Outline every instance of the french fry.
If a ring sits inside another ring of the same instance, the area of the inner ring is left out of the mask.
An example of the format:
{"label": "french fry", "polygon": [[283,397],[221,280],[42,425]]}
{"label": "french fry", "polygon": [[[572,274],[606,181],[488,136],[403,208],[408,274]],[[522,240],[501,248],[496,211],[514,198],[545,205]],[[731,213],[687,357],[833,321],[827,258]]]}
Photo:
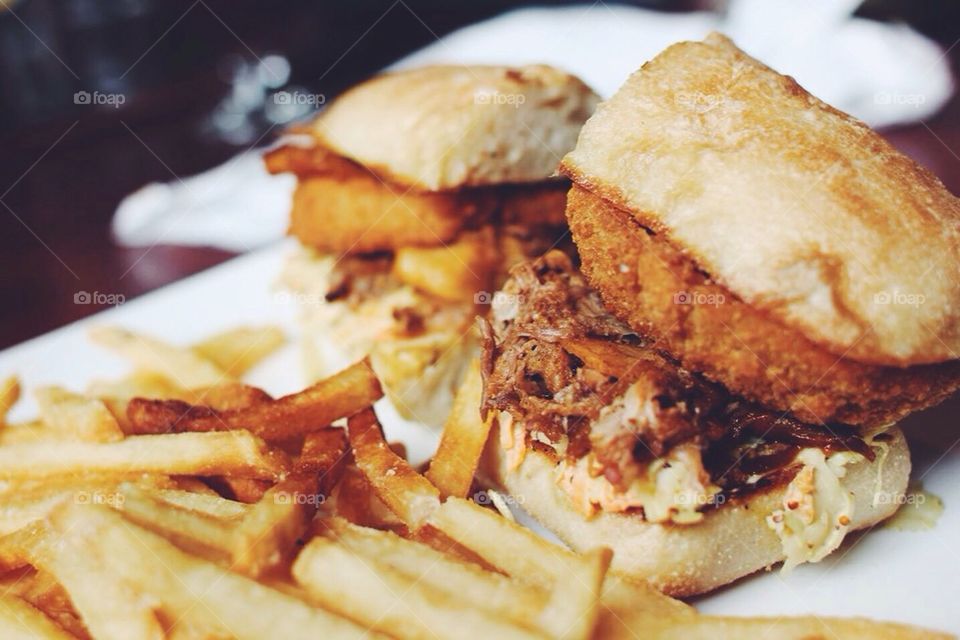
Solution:
{"label": "french fry", "polygon": [[591,636],[600,614],[602,586],[613,554],[608,548],[600,548],[575,557],[573,560],[564,562],[566,574],[564,578],[555,582],[549,602],[539,616],[540,626],[546,630],[551,637],[588,640]]}
{"label": "french fry", "polygon": [[[354,553],[328,540],[318,537],[307,544],[293,565],[293,577],[314,597],[326,607],[361,624],[403,639],[468,638],[543,638],[547,637],[474,607],[469,601],[410,578],[392,567]],[[336,575],[338,580],[331,580],[330,575]]]}
{"label": "french fry", "polygon": [[256,577],[292,556],[298,542],[307,530],[309,519],[315,514],[319,501],[316,477],[295,476],[282,481],[266,492],[262,499],[248,510],[239,525],[231,530],[231,564],[234,569],[248,575]]}
{"label": "french fry", "polygon": [[563,579],[569,565],[576,557],[574,553],[547,541],[519,525],[504,518],[495,512],[481,507],[467,500],[450,497],[430,517],[429,523],[466,547],[478,553],[488,562],[508,575],[525,580],[550,590],[557,581]]}
{"label": "french fry", "polygon": [[21,390],[19,379],[15,376],[9,376],[0,383],[0,425],[5,424],[8,414],[20,398]]}
{"label": "french fry", "polygon": [[534,619],[548,602],[548,595],[546,591],[508,578],[502,574],[490,571],[475,563],[464,561],[426,545],[403,538],[391,532],[361,527],[339,518],[323,518],[322,528],[325,535],[365,558],[383,563],[412,579],[448,593],[517,623],[522,624]]}
{"label": "french fry", "polygon": [[5,595],[16,596],[41,612],[72,637],[88,640],[89,635],[66,592],[54,576],[44,571],[37,571],[31,567],[8,575],[9,579],[5,580],[2,588]]}
{"label": "french fry", "polygon": [[249,505],[258,502],[272,485],[272,482],[250,477],[224,476],[218,476],[207,480],[220,495],[232,500]]}
{"label": "french fry", "polygon": [[134,399],[129,403],[127,416],[134,433],[165,433],[189,431],[199,432],[246,429],[267,440],[278,440],[304,434],[329,426],[333,421],[350,415],[370,405],[383,395],[380,386],[367,361],[362,361],[297,393],[239,409],[220,411],[204,406],[191,405],[175,400],[160,400]]}
{"label": "french fry", "polygon": [[348,421],[348,436],[357,466],[367,479],[377,496],[411,529],[419,529],[440,506],[440,495],[438,489],[410,466],[408,462],[394,453],[385,442],[381,428],[372,409],[369,408],[350,417]]}
{"label": "french fry", "polygon": [[239,640],[258,640],[274,638],[313,640],[318,637],[337,640],[366,638],[370,635],[365,629],[343,618],[314,607],[246,577],[226,570],[208,561],[189,555],[156,534],[124,520],[120,514],[104,508],[69,506],[51,518],[51,524],[60,536],[71,539],[103,564],[106,570],[136,587],[142,596],[159,599],[165,611],[181,625],[189,625],[214,637],[230,637]]}
{"label": "french fry", "polygon": [[294,461],[292,474],[311,475],[318,480],[320,493],[325,496],[329,495],[342,476],[350,458],[348,451],[349,446],[345,430],[339,428],[322,430],[306,434],[300,453]]}
{"label": "french fry", "polygon": [[125,433],[133,433],[127,417],[128,403],[135,397],[148,398],[156,400],[173,400],[206,406],[219,411],[243,408],[254,404],[271,400],[270,396],[261,389],[238,382],[228,381],[215,386],[184,389],[171,382],[166,378],[155,373],[139,371],[115,381],[101,381],[88,386],[87,395],[97,398],[105,404],[118,422]]}
{"label": "french fry", "polygon": [[216,475],[230,473],[261,479],[276,479],[287,467],[287,461],[275,451],[269,451],[261,440],[243,430],[214,433],[191,433],[139,436],[131,436],[119,442],[105,443],[65,442],[48,442],[0,447],[0,479],[36,479],[62,475],[103,474],[131,475],[146,473],[165,473],[187,475]]}
{"label": "french fry", "polygon": [[6,640],[67,640],[76,638],[60,627],[40,611],[18,597],[9,595],[0,595],[0,635]]}
{"label": "french fry", "polygon": [[859,640],[865,638],[876,640],[946,640],[950,635],[901,624],[861,619],[845,619],[825,617],[813,617],[748,618],[689,615],[674,618],[662,615],[648,615],[639,621],[634,635],[607,636],[599,635],[600,640],[612,638],[636,638],[638,633],[652,640],[738,640],[742,638],[765,640],[807,640],[815,638],[829,638],[833,640]]}
{"label": "french fry", "polygon": [[227,373],[216,365],[188,348],[182,348],[171,345],[160,340],[115,327],[100,326],[90,330],[90,339],[99,345],[109,349],[128,360],[137,368],[155,372],[165,377],[180,387],[189,388],[213,386],[232,379]]}
{"label": "french fry", "polygon": [[0,431],[0,447],[9,445],[60,440],[61,436],[56,432],[45,428],[45,424],[38,420],[8,425]]}
{"label": "french fry", "polygon": [[231,557],[233,550],[232,532],[240,519],[231,519],[219,518],[203,512],[179,507],[153,496],[133,485],[127,484],[121,487],[123,499],[118,501],[114,506],[123,513],[126,519],[163,536],[181,548],[205,557],[211,557],[225,562]]}
{"label": "french fry", "polygon": [[344,471],[342,477],[332,493],[332,499],[325,506],[331,509],[333,513],[351,522],[362,526],[378,528],[389,528],[403,525],[397,517],[377,496],[368,480],[356,467],[348,466]]}
{"label": "french fry", "polygon": [[88,385],[86,391],[87,395],[100,398],[106,402],[109,398],[124,402],[133,397],[168,398],[179,398],[184,399],[188,396],[189,392],[165,377],[155,372],[138,369],[119,379],[113,380],[97,380]]}
{"label": "french fry", "polygon": [[240,502],[223,498],[215,494],[207,494],[177,489],[157,489],[152,492],[156,497],[166,503],[183,509],[208,515],[220,519],[239,519],[249,510],[250,506]]}
{"label": "french fry", "polygon": [[[84,533],[88,534],[81,522],[77,522],[72,533],[81,535],[65,535],[65,531],[53,531],[47,526],[33,526],[0,540],[0,546],[18,548],[29,560],[30,564],[52,574],[68,593],[72,602],[90,633],[97,639],[116,640],[136,638],[163,640],[164,632],[155,612],[159,604],[157,600],[145,596],[121,580],[110,579],[105,558],[108,550],[87,546]],[[58,512],[93,512],[102,508],[70,505]]]}
{"label": "french fry", "polygon": [[59,387],[52,386],[36,389],[35,396],[39,410],[40,419],[46,428],[51,430],[65,440],[75,440],[91,442],[115,442],[123,439],[124,434],[114,416],[102,401],[68,391]]}
{"label": "french fry", "polygon": [[261,327],[239,327],[227,330],[204,339],[192,347],[192,351],[218,367],[232,377],[239,378],[251,368],[282,346],[286,340],[284,333],[280,328],[273,326],[263,326]]}
{"label": "french fry", "polygon": [[471,363],[463,382],[455,397],[453,407],[444,427],[437,451],[425,475],[429,481],[437,487],[443,497],[453,496],[465,498],[469,493],[493,418],[492,414],[486,421],[480,417],[482,383],[478,359]]}

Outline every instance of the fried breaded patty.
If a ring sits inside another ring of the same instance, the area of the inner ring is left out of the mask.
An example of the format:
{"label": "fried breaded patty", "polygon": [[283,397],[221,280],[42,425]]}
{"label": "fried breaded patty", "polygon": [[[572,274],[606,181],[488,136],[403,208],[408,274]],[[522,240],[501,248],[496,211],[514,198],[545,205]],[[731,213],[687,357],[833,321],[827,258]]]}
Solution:
{"label": "fried breaded patty", "polygon": [[565,225],[564,212],[566,182],[561,180],[524,185],[506,185],[433,192],[418,191],[390,181],[376,172],[319,146],[305,148],[287,145],[271,151],[266,157],[267,168],[273,173],[292,172],[298,176],[298,184],[293,198],[290,232],[306,245],[335,254],[391,251],[405,247],[440,247],[453,240],[462,230],[489,223],[513,224],[522,226]]}
{"label": "fried breaded patty", "polygon": [[793,414],[806,422],[839,422],[867,426],[888,424],[911,412],[938,403],[960,387],[960,361],[901,368],[860,363],[831,352],[737,298],[698,267],[688,256],[653,232],[639,225],[625,212],[577,185],[568,194],[567,218],[582,261],[582,270],[610,311],[637,330],[659,341],[660,346],[690,370],[698,371],[744,397]]}

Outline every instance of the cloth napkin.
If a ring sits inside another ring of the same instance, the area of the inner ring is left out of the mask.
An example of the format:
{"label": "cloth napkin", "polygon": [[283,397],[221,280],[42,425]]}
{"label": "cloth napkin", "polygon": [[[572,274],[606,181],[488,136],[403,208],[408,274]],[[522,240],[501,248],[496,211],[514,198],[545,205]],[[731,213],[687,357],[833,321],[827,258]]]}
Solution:
{"label": "cloth napkin", "polygon": [[[731,0],[725,13],[665,13],[600,2],[589,5],[515,10],[461,29],[404,58],[390,67],[396,69],[434,63],[552,64],[578,75],[605,97],[612,94],[629,74],[672,42],[700,39],[713,29],[729,35],[743,50],[779,71],[794,76],[808,91],[876,128],[919,121],[935,113],[953,94],[954,84],[945,55],[936,44],[905,25],[882,23],[851,16],[861,0]],[[263,168],[259,151],[249,151],[203,174],[170,183],[148,185],[122,200],[113,220],[113,234],[121,245],[142,246],[158,243],[213,246],[243,252],[278,239],[284,233],[295,180],[290,176],[270,176]]]}

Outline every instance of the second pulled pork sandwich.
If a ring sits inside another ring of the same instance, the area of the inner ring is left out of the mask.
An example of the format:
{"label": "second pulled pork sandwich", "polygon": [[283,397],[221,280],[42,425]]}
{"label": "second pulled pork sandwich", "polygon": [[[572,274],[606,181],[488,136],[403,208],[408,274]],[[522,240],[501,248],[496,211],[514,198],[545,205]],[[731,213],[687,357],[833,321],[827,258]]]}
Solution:
{"label": "second pulled pork sandwich", "polygon": [[484,331],[482,408],[497,420],[480,473],[523,501],[524,509],[575,548],[612,547],[615,569],[646,578],[673,596],[705,592],[783,560],[786,568],[821,559],[837,548],[849,531],[874,524],[895,512],[908,482],[910,455],[896,420],[944,399],[960,385],[960,203],[937,180],[861,123],[817,100],[792,81],[745,55],[723,36],[712,35],[704,41],[675,44],[643,67],[589,120],[560,170],[573,181],[566,212],[582,262],[582,274],[559,252],[516,268],[499,296]]}
{"label": "second pulled pork sandwich", "polygon": [[303,246],[285,268],[284,283],[302,302],[306,353],[311,372],[319,378],[368,354],[389,398],[401,414],[435,426],[443,423],[464,367],[477,350],[472,328],[475,313],[486,310],[491,291],[502,283],[508,266],[558,245],[571,248],[563,210],[569,182],[555,173],[560,158],[574,146],[578,132],[599,98],[580,79],[544,65],[513,67],[470,65],[426,67],[382,74],[352,88],[333,101],[315,120],[300,128],[302,136],[267,153],[266,162],[271,172],[294,172],[298,180],[292,203],[290,231]]}

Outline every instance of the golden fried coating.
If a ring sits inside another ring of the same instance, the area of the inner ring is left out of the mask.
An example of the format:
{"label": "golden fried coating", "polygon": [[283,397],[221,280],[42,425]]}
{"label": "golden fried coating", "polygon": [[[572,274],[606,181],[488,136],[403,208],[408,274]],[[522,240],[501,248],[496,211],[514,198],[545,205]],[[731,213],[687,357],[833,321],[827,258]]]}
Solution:
{"label": "golden fried coating", "polygon": [[608,309],[637,330],[658,340],[662,348],[691,370],[699,372],[747,398],[796,415],[799,419],[810,422],[839,422],[869,426],[891,423],[911,412],[938,403],[960,387],[960,361],[901,368],[860,363],[828,351],[746,303],[715,282],[686,255],[660,236],[636,223],[630,215],[577,185],[568,193],[567,218],[582,261],[582,270],[599,293]]}
{"label": "golden fried coating", "polygon": [[264,157],[268,170],[274,173],[293,172],[299,177],[293,200],[290,232],[306,245],[335,254],[391,251],[405,247],[439,247],[451,242],[461,231],[488,223],[500,223],[533,227],[541,225],[559,226],[565,224],[564,209],[567,185],[565,181],[552,181],[526,185],[507,185],[434,192],[416,191],[383,178],[367,168],[321,147],[299,147],[287,145],[271,151]]}

